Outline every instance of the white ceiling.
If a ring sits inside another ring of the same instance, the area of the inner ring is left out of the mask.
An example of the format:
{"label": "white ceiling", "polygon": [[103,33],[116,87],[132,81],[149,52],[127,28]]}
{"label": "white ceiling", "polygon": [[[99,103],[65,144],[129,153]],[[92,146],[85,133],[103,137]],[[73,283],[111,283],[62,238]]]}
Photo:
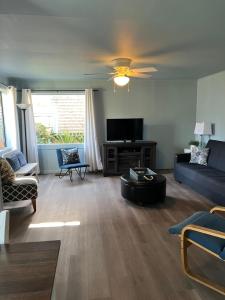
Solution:
{"label": "white ceiling", "polygon": [[[153,74],[153,78],[160,79],[189,78],[198,78],[225,69],[225,0],[219,0],[67,0],[0,0],[0,76],[27,79],[54,79],[61,80],[90,78],[83,75],[84,73],[101,72],[107,72],[111,59],[118,57],[129,57],[135,60],[134,66],[155,65],[159,71]],[[106,78],[103,74],[92,78]]]}

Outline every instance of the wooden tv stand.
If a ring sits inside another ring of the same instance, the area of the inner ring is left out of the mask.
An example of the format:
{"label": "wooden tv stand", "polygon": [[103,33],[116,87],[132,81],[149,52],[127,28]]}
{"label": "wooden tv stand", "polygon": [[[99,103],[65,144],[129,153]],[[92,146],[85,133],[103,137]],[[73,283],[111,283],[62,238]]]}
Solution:
{"label": "wooden tv stand", "polygon": [[103,175],[105,176],[116,175],[120,175],[129,171],[129,168],[134,167],[146,167],[150,168],[154,170],[155,169],[156,151],[156,142],[152,141],[140,141],[138,142],[107,142],[103,143]]}

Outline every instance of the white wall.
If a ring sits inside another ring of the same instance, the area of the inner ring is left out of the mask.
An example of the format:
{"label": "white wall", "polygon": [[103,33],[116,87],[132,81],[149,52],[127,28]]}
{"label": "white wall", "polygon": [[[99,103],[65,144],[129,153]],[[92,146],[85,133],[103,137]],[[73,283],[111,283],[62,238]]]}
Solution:
{"label": "white wall", "polygon": [[211,137],[214,139],[221,140],[225,140],[225,71],[218,73],[199,79],[197,85],[197,108],[196,117],[197,121],[206,121],[211,122],[214,126],[215,134]]}
{"label": "white wall", "polygon": [[[113,90],[112,83],[106,80],[96,80],[94,81],[75,81],[55,82],[41,81],[17,82],[18,88],[45,89],[71,89],[91,87],[100,89],[96,94],[96,115],[99,141],[100,145],[105,139],[105,126],[107,118],[117,118],[140,117],[144,118],[144,138],[147,140],[154,140],[158,143],[157,148],[157,168],[163,169],[172,168],[175,153],[182,150],[193,137],[194,126],[196,117],[197,80],[132,80],[130,86],[130,92],[128,93],[126,88],[120,89],[114,95]],[[53,166],[51,161],[49,165]]]}

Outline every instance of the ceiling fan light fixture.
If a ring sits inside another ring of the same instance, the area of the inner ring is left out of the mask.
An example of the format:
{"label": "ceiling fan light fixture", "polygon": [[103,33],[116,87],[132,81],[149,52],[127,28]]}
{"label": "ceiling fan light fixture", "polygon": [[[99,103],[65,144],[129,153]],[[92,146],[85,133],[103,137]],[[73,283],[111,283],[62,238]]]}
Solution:
{"label": "ceiling fan light fixture", "polygon": [[129,83],[130,79],[129,77],[125,76],[115,76],[113,79],[115,84],[121,87],[125,86]]}

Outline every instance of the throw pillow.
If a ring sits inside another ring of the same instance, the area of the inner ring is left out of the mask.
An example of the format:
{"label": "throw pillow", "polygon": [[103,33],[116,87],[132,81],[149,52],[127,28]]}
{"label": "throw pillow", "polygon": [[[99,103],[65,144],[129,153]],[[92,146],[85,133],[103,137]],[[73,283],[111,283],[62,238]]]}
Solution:
{"label": "throw pillow", "polygon": [[190,163],[193,163],[207,166],[207,161],[209,152],[209,148],[205,148],[199,149],[198,147],[194,146],[192,146],[191,151],[191,156]]}
{"label": "throw pillow", "polygon": [[61,149],[61,151],[63,159],[63,164],[66,165],[64,164],[69,164],[80,163],[80,160],[78,150],[77,148],[72,148],[74,149]]}
{"label": "throw pillow", "polygon": [[14,171],[14,172],[20,169],[21,165],[20,167],[20,163],[18,159],[17,155],[12,155],[14,156],[8,157],[6,159]]}
{"label": "throw pillow", "polygon": [[25,157],[23,153],[21,152],[20,151],[17,155],[17,157],[19,161],[21,167],[22,167],[27,164],[26,158]]}
{"label": "throw pillow", "polygon": [[0,172],[2,183],[2,184],[6,184],[13,183],[15,179],[15,175],[12,168],[9,163],[8,163],[6,159],[0,158]]}

